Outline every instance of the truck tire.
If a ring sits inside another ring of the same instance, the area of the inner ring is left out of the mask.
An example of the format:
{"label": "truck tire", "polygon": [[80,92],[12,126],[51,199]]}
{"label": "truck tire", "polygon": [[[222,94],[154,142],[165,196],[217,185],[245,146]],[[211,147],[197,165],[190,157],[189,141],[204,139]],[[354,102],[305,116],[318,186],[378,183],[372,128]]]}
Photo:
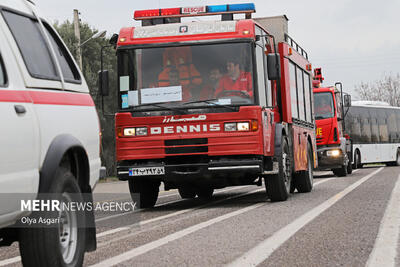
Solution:
{"label": "truck tire", "polygon": [[204,199],[211,199],[213,195],[214,189],[209,187],[201,187],[196,190],[197,194],[198,197]]}
{"label": "truck tire", "polygon": [[359,150],[356,150],[354,156],[354,162],[353,169],[357,169],[362,168],[361,161],[361,156]]}
{"label": "truck tire", "polygon": [[266,191],[268,196],[272,202],[281,201],[285,201],[288,197],[290,192],[292,179],[292,162],[290,156],[290,152],[288,142],[286,137],[282,135],[282,139],[281,143],[282,147],[281,154],[278,159],[279,170],[278,174],[268,176],[265,181]]}
{"label": "truck tire", "polygon": [[299,193],[304,193],[311,192],[311,191],[313,187],[313,161],[311,145],[308,142],[307,149],[307,170],[305,171],[301,171],[301,173],[296,176],[296,181],[295,179],[296,187]]}
{"label": "truck tire", "polygon": [[183,186],[178,188],[178,191],[182,199],[192,199],[196,197],[196,192],[194,188],[189,186]]}
{"label": "truck tire", "polygon": [[347,174],[352,174],[353,168],[353,166],[351,162],[349,160],[347,167]]}
{"label": "truck tire", "polygon": [[[135,202],[139,200],[139,208],[153,208],[156,203],[158,198],[160,182],[154,181],[138,181],[130,179],[128,182],[129,184],[129,188],[132,198],[133,201]],[[136,194],[140,194],[138,198]]]}
{"label": "truck tire", "polygon": [[334,174],[335,175],[339,177],[343,177],[347,176],[347,165],[344,165],[339,168],[334,169],[332,170]]}
{"label": "truck tire", "polygon": [[[52,218],[59,216],[64,222],[57,227],[35,228],[24,228],[20,230],[19,244],[23,266],[36,266],[47,267],[56,266],[71,267],[82,266],[84,255],[86,236],[86,232],[84,226],[86,224],[84,211],[78,211],[62,211],[60,215],[58,211],[38,214],[32,214],[32,216],[45,216],[51,214]],[[81,203],[84,201],[78,184],[75,178],[71,172],[63,168],[59,168],[56,173],[55,177],[50,188],[49,193],[60,193],[60,199]]]}

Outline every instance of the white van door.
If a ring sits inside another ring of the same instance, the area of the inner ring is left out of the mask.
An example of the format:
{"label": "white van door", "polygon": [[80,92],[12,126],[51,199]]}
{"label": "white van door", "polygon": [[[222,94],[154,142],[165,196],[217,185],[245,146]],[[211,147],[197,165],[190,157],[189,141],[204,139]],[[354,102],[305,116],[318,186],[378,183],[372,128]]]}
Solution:
{"label": "white van door", "polygon": [[[22,79],[18,73],[18,69],[15,64],[11,59],[12,54],[4,49],[4,43],[0,45],[0,123],[1,127],[0,142],[0,216],[10,213],[18,212],[21,204],[16,201],[12,203],[11,199],[19,198],[18,193],[36,193],[38,189],[39,172],[38,168],[39,148],[39,131],[36,125],[37,121],[29,94],[24,87]],[[0,42],[2,37],[0,31]]]}

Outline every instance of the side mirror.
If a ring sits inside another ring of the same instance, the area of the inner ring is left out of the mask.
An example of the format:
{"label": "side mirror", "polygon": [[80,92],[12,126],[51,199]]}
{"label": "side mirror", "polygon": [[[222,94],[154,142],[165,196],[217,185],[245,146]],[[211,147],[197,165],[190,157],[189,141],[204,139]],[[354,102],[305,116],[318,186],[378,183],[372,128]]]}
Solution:
{"label": "side mirror", "polygon": [[117,34],[113,34],[109,41],[109,44],[112,45],[116,46],[116,43],[117,45],[119,35]]}
{"label": "side mirror", "polygon": [[277,53],[267,54],[267,59],[268,75],[268,79],[271,80],[279,80],[281,77],[280,58],[279,54]]}
{"label": "side mirror", "polygon": [[351,107],[351,95],[347,94],[345,94],[344,97],[344,106],[347,107]]}
{"label": "side mirror", "polygon": [[99,91],[102,96],[108,96],[109,94],[109,72],[108,70],[98,71],[99,79]]}

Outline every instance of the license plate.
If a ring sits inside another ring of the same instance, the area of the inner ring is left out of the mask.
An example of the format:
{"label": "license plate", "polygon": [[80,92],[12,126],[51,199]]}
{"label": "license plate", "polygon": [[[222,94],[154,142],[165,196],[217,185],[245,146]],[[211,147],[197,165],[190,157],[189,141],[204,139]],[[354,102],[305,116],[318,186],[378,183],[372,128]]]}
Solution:
{"label": "license plate", "polygon": [[158,175],[163,175],[165,174],[165,170],[164,167],[145,167],[141,168],[130,168],[129,171],[129,176],[141,176]]}

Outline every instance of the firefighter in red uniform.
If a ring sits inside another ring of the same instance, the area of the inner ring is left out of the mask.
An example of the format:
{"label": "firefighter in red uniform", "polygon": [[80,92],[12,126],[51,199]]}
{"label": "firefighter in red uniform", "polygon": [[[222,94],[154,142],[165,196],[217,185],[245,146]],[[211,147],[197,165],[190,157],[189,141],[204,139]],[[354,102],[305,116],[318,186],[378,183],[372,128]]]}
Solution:
{"label": "firefighter in red uniform", "polygon": [[219,86],[215,92],[214,96],[217,97],[224,95],[224,90],[226,93],[225,95],[233,95],[234,91],[238,91],[239,95],[245,95],[249,97],[249,98],[253,98],[252,82],[252,78],[250,73],[242,70],[240,68],[239,60],[235,59],[231,59],[227,61],[227,74],[220,79]]}
{"label": "firefighter in red uniform", "polygon": [[[179,72],[176,68],[172,67],[169,72],[168,74],[169,78],[169,80],[168,84],[165,85],[169,86],[181,86],[181,80],[180,82]],[[191,100],[192,96],[191,93],[191,89],[190,85],[183,85],[182,88],[182,99],[183,101],[187,101]]]}

